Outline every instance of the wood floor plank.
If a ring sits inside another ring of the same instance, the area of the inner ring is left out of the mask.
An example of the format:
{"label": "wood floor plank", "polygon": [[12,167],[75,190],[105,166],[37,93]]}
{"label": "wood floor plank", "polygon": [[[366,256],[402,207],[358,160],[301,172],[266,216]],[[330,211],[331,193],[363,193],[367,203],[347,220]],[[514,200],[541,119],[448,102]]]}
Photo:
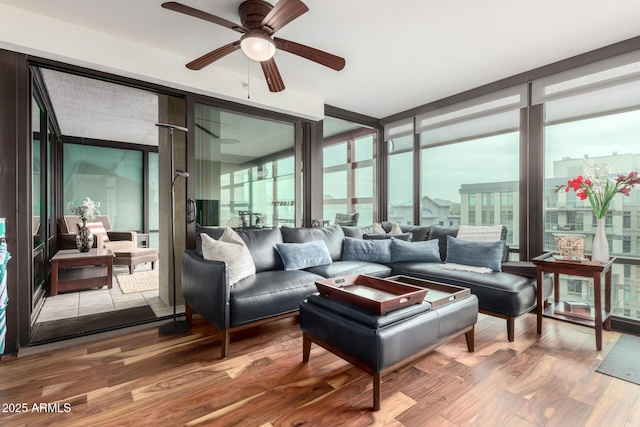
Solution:
{"label": "wood floor plank", "polygon": [[575,384],[570,383],[555,376],[551,376],[533,395],[520,410],[516,417],[538,426],[545,426],[568,397],[569,393],[575,386]]}
{"label": "wood floor plank", "polygon": [[481,410],[465,425],[472,426],[498,426],[506,424],[520,409],[526,403],[526,399],[521,396],[505,390],[489,403]]}
{"label": "wood floor plank", "polygon": [[[383,375],[381,411],[372,412],[372,378],[319,346],[312,346],[309,363],[302,363],[302,340],[297,318],[284,319],[232,334],[229,358],[220,360],[220,333],[196,315],[190,332],[175,336],[162,336],[155,328],[22,357],[4,356],[0,365],[0,402],[26,403],[30,412],[0,412],[0,426],[130,426],[225,425],[278,427],[283,426],[429,426],[460,427],[468,425],[522,427],[603,425],[615,427],[640,427],[640,386],[594,372],[620,337],[620,332],[603,331],[603,352],[595,351],[594,330],[544,318],[542,335],[536,334],[535,314],[525,314],[516,320],[516,342],[507,342],[505,320],[481,315],[475,329],[476,352],[468,353],[463,338],[450,341],[414,363]],[[51,409],[70,407],[70,412],[30,411],[33,404]]]}
{"label": "wood floor plank", "polygon": [[516,382],[511,385],[507,390],[513,393],[521,396],[526,399],[530,399],[547,380],[554,375],[561,365],[561,360],[551,356],[544,355],[528,370],[521,375]]}
{"label": "wood floor plank", "polygon": [[587,427],[591,427],[607,425],[624,425],[629,418],[636,399],[638,395],[638,386],[632,383],[614,378],[612,378],[611,382],[603,394],[602,398],[596,404],[593,412],[586,425]]}
{"label": "wood floor plank", "polygon": [[497,371],[495,371],[492,375],[485,377],[484,380],[478,383],[470,383],[472,386],[443,410],[441,414],[447,420],[461,426],[469,422],[475,415],[499,396],[506,388],[517,380],[516,378]]}
{"label": "wood floor plank", "polygon": [[[567,397],[546,424],[545,427],[585,426],[586,425],[594,409],[592,406]],[[609,427],[614,427],[616,424],[603,424]]]}

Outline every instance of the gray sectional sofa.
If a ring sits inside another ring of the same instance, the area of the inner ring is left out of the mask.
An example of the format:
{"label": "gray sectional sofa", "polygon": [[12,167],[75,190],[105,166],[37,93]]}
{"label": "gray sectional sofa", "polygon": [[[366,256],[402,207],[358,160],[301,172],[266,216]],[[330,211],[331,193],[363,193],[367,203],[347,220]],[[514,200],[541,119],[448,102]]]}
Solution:
{"label": "gray sectional sofa", "polygon": [[[375,258],[384,262],[372,262],[354,257],[352,251],[354,243],[360,248],[360,239],[384,236],[370,236],[373,227],[351,227],[334,225],[322,228],[270,228],[255,230],[235,230],[250,250],[257,273],[230,285],[227,265],[223,262],[203,259],[201,232],[219,240],[224,230],[198,227],[196,249],[186,249],[182,259],[182,284],[188,321],[195,311],[222,331],[221,357],[227,356],[231,332],[298,313],[301,302],[316,291],[315,280],[359,274],[383,277],[394,275],[411,276],[470,288],[479,299],[479,311],[507,319],[508,339],[514,341],[514,318],[534,308],[536,303],[536,289],[535,268],[520,264],[514,265],[514,271],[525,272],[525,275],[509,272],[508,263],[503,263],[503,271],[484,274],[462,271],[449,271],[441,269],[436,263],[422,262],[391,262],[385,258]],[[283,243],[304,243],[319,240],[325,242],[332,263],[287,271],[276,246]],[[404,239],[408,236],[414,241],[439,240],[440,254],[446,256],[446,235],[455,236],[458,228],[407,226],[402,228]],[[552,291],[552,278],[546,276],[544,286],[545,301]],[[391,230],[391,223],[382,223],[385,230]],[[350,246],[347,258],[346,251],[347,242]],[[370,242],[361,246],[367,248]]]}

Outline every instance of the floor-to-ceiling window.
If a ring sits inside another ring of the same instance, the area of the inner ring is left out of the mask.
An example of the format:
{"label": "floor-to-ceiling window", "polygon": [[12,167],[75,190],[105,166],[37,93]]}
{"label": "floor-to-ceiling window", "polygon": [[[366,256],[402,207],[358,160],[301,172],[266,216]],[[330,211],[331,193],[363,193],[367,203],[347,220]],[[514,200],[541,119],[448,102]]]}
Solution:
{"label": "floor-to-ceiling window", "polygon": [[[455,226],[462,225],[505,225],[508,231],[507,242],[512,249],[518,248],[519,213],[520,109],[526,106],[526,86],[522,85],[442,108],[384,126],[388,149],[388,216],[390,221],[407,224]],[[419,135],[419,153],[414,152],[414,132]],[[415,200],[414,185],[419,185],[419,200]]]}
{"label": "floor-to-ceiling window", "polygon": [[296,226],[301,220],[297,205],[301,199],[296,193],[296,183],[301,177],[298,143],[296,141],[295,123],[282,120],[274,120],[226,110],[211,106],[197,103],[195,110],[196,208],[196,223],[202,226],[260,227],[283,226]]}
{"label": "floor-to-ceiling window", "polygon": [[411,118],[385,126],[384,133],[385,144],[387,153],[387,181],[388,221],[408,225],[416,223],[414,211],[414,120]]}
{"label": "floor-to-ceiling window", "polygon": [[72,201],[76,206],[81,205],[83,200],[87,197],[100,203],[100,214],[109,217],[113,229],[139,231],[143,230],[143,158],[142,151],[65,143],[63,147],[63,171],[64,205]]}
{"label": "floor-to-ceiling window", "polygon": [[[556,186],[585,173],[589,161],[611,169],[610,178],[615,179],[618,175],[640,170],[640,62],[640,51],[627,54],[537,80],[533,84],[533,101],[544,105],[544,212],[545,216],[544,247],[547,251],[555,249],[554,234],[559,233],[579,234],[584,236],[586,253],[590,252],[596,225],[595,217],[588,200],[580,200],[573,191],[554,192]],[[640,208],[640,190],[634,188],[627,197],[617,194],[604,221],[611,254],[619,259],[613,269],[612,311],[614,315],[640,319]],[[591,280],[576,277],[564,279],[568,283],[561,283],[561,298],[593,302],[593,284]]]}
{"label": "floor-to-ceiling window", "polygon": [[485,226],[502,225],[507,228],[507,244],[513,249],[518,247],[519,209],[520,108],[526,106],[526,86],[523,85],[426,113],[416,118],[416,129],[420,134],[420,145],[421,225],[437,224],[446,226],[469,225]]}
{"label": "floor-to-ceiling window", "polygon": [[377,135],[376,131],[354,123],[332,118],[326,117],[323,123],[323,218],[328,221],[333,221],[337,214],[358,213],[358,224],[369,225],[377,218],[376,199],[376,151]]}

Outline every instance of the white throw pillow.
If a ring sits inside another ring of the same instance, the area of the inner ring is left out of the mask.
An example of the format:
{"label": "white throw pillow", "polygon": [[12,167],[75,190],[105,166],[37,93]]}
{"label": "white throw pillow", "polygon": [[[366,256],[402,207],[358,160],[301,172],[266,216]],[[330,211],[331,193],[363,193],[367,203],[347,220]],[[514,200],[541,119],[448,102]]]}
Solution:
{"label": "white throw pillow", "polygon": [[[387,234],[386,232],[382,226],[378,223],[374,223],[373,225],[372,234]],[[388,234],[403,234],[403,232],[400,227],[397,223],[394,223],[389,233]]]}
{"label": "white throw pillow", "polygon": [[374,223],[373,225],[372,234],[386,234],[386,232],[382,226],[378,223]]}
{"label": "white throw pillow", "polygon": [[226,227],[224,232],[219,240],[215,240],[205,233],[201,233],[202,243],[202,251],[204,259],[226,262],[229,272],[229,278],[230,286],[245,278],[255,274],[256,270],[254,262],[250,252],[245,243],[239,235],[229,227]]}
{"label": "white throw pillow", "polygon": [[403,234],[403,232],[400,227],[397,223],[394,223],[389,233],[390,234]]}

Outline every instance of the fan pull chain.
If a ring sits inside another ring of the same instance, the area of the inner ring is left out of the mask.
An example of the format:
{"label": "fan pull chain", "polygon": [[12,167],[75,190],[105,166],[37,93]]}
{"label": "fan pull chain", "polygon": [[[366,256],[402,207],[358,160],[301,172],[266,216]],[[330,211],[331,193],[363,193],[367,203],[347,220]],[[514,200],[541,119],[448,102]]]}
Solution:
{"label": "fan pull chain", "polygon": [[248,76],[247,83],[247,99],[250,99],[250,70],[251,62],[248,58],[247,61],[248,66],[247,70],[247,74]]}

